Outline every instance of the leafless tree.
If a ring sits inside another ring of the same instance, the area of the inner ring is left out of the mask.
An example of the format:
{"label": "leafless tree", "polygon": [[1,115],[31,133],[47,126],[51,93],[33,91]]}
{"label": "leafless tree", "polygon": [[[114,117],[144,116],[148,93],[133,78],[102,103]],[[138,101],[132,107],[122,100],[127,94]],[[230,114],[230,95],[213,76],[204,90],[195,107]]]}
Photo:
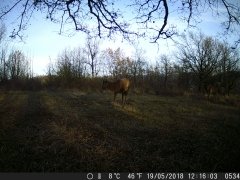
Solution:
{"label": "leafless tree", "polygon": [[39,11],[45,14],[47,19],[60,24],[60,33],[61,33],[65,24],[72,24],[75,29],[90,34],[95,29],[94,33],[101,37],[105,36],[110,37],[116,33],[121,34],[124,38],[129,39],[131,35],[149,38],[151,42],[156,42],[161,38],[171,38],[176,32],[176,28],[177,24],[171,22],[171,16],[176,16],[183,20],[190,27],[194,26],[199,22],[200,16],[210,10],[215,17],[218,16],[227,31],[231,31],[238,28],[239,29],[240,22],[239,1],[225,0],[182,0],[178,1],[174,0],[142,0],[126,1],[104,0],[16,0],[8,1],[9,0],[1,2],[0,10],[0,21],[12,11],[19,14],[18,24],[12,33],[12,37],[21,36],[21,31],[25,29],[35,11]]}
{"label": "leafless tree", "polygon": [[16,80],[16,79],[20,79],[29,78],[31,74],[30,70],[30,66],[29,62],[27,58],[21,51],[17,50],[12,50],[12,51],[9,55],[8,62],[7,60],[6,65],[8,73],[9,79]]}
{"label": "leafless tree", "polygon": [[1,81],[3,81],[7,80],[7,69],[6,65],[8,64],[6,64],[7,58],[7,48],[2,48],[0,54],[1,61],[0,62],[0,77]]}
{"label": "leafless tree", "polygon": [[84,53],[84,49],[80,47],[76,47],[78,48],[73,49],[72,54],[71,52],[73,60],[74,64],[74,71],[75,77],[80,78],[85,77],[87,72],[86,66],[85,63],[87,58],[86,58]]}
{"label": "leafless tree", "polygon": [[4,23],[0,22],[0,44],[1,44],[6,34],[6,27]]}
{"label": "leafless tree", "polygon": [[159,62],[158,62],[162,73],[163,75],[163,86],[166,91],[168,87],[168,85],[169,75],[170,77],[172,70],[172,65],[170,59],[167,55],[161,55],[160,58]]}
{"label": "leafless tree", "polygon": [[6,44],[5,46],[3,43],[3,41],[5,37],[6,33],[6,28],[4,24],[2,23],[0,23],[0,80],[2,81],[7,79],[6,68],[7,52]]}
{"label": "leafless tree", "polygon": [[86,58],[84,52],[84,50],[80,47],[72,49],[66,49],[63,51],[59,53],[55,66],[53,66],[54,71],[56,74],[56,75],[60,77],[60,79],[64,81],[64,83],[67,83],[76,78],[81,78],[85,76],[86,76],[86,66],[85,61],[86,63]]}
{"label": "leafless tree", "polygon": [[115,50],[108,48],[102,53],[105,54],[105,60],[107,63],[107,68],[110,75],[115,78],[120,78],[129,77],[131,73],[132,60],[128,57],[125,56],[122,50],[122,49],[119,48]]}
{"label": "leafless tree", "polygon": [[146,61],[145,52],[142,48],[136,47],[135,46],[135,51],[132,62],[130,67],[130,71],[132,78],[132,87],[134,88],[138,87],[143,88],[144,72],[145,74],[147,62]]}
{"label": "leafless tree", "polygon": [[234,88],[236,81],[240,78],[238,74],[239,70],[239,65],[240,59],[238,51],[236,49],[232,49],[228,43],[226,42],[224,42],[220,44],[221,53],[221,57],[217,67],[217,74],[219,78],[219,82],[221,83],[221,88],[220,86],[221,93],[225,94],[225,93],[229,95],[230,91]]}
{"label": "leafless tree", "polygon": [[217,64],[220,58],[221,50],[218,41],[210,37],[205,37],[202,33],[196,34],[190,33],[189,35],[184,37],[183,42],[183,43],[179,45],[179,53],[176,57],[181,60],[183,66],[189,73],[193,72],[195,76],[196,74],[196,78],[195,82],[197,83],[198,89],[200,91],[204,91],[205,87],[211,80],[211,78],[217,66]]}
{"label": "leafless tree", "polygon": [[87,57],[85,63],[90,66],[91,72],[91,76],[94,77],[98,74],[100,69],[97,69],[99,64],[100,63],[98,58],[99,50],[99,43],[96,38],[94,38],[88,37],[86,41],[85,53]]}

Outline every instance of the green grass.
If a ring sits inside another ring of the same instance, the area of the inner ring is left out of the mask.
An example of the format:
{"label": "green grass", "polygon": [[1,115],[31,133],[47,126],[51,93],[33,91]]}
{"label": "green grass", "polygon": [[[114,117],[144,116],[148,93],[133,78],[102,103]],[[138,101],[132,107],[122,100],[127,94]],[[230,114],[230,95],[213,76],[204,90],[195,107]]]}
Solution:
{"label": "green grass", "polygon": [[120,94],[116,102],[112,102],[113,94],[85,93],[74,90],[70,91],[18,91],[0,92],[0,172],[83,172],[90,171],[103,172],[116,171],[120,172],[173,171],[239,171],[240,153],[240,114],[239,97],[233,97],[211,101],[201,98],[182,96],[169,97],[149,95],[138,95],[130,94],[124,109],[120,103]]}

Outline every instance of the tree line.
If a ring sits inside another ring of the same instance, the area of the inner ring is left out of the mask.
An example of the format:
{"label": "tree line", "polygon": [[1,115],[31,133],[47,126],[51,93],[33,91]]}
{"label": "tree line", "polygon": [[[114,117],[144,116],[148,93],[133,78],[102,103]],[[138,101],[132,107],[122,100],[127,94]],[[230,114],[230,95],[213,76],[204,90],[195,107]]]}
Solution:
{"label": "tree line", "polygon": [[32,78],[33,74],[33,72],[31,66],[31,59],[26,56],[23,52],[17,49],[9,49],[7,45],[4,40],[6,31],[6,27],[2,24],[0,24],[0,83],[2,84],[6,84],[13,81],[17,82],[18,81],[26,80]]}
{"label": "tree line", "polygon": [[134,55],[126,56],[124,52],[121,48],[114,49],[108,48],[104,50],[100,50],[100,41],[96,38],[87,38],[84,45],[71,49],[66,49],[59,53],[55,61],[48,64],[46,75],[39,77],[33,77],[33,73],[31,65],[31,59],[19,50],[14,50],[8,51],[7,46],[3,45],[4,40],[5,27],[1,25],[0,32],[0,44],[1,48],[0,57],[0,81],[3,86],[10,83],[19,85],[19,82],[27,82],[24,86],[36,89],[47,88],[73,88],[97,90],[101,89],[101,83],[104,78],[115,79],[126,77],[130,79],[132,83],[131,87],[135,93],[153,93],[157,94],[172,93],[181,93],[187,91],[198,93],[205,93],[208,85],[215,86],[221,94],[228,94],[232,92],[240,92],[240,61],[239,50],[233,48],[226,42],[205,35],[201,33],[189,33],[183,36],[180,41],[176,44],[176,51],[171,55],[163,54],[158,57],[153,64],[144,54],[144,50],[136,47]]}
{"label": "tree line", "polygon": [[48,75],[54,77],[59,81],[62,86],[67,85],[71,82],[75,84],[74,80],[88,78],[102,78],[106,77],[112,79],[117,79],[127,77],[131,79],[132,83],[132,88],[137,92],[142,92],[165,93],[177,91],[181,92],[188,91],[199,93],[205,93],[208,85],[215,86],[220,94],[227,94],[239,91],[240,69],[240,62],[239,51],[231,47],[227,42],[221,41],[215,38],[207,36],[201,33],[189,33],[181,38],[180,42],[176,44],[177,50],[171,55],[162,54],[156,59],[156,63],[151,63],[150,59],[144,56],[144,50],[136,48],[135,53],[130,57],[125,55],[124,51],[120,48],[116,49],[109,48],[102,51],[99,50],[99,42],[95,39],[88,38],[84,47],[80,47],[73,49],[66,49],[62,52],[58,56],[55,64],[50,64],[48,71]]}

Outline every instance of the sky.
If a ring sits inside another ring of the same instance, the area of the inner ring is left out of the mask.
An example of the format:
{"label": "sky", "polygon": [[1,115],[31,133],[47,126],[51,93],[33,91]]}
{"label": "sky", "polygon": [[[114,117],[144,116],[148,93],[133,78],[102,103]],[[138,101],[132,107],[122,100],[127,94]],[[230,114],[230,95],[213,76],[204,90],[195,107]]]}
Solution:
{"label": "sky", "polygon": [[[63,50],[67,48],[73,48],[81,46],[84,46],[85,42],[86,35],[81,32],[65,32],[61,35],[59,35],[60,24],[55,24],[44,18],[45,15],[37,13],[31,18],[30,24],[24,32],[24,38],[22,42],[18,39],[13,39],[7,38],[8,43],[8,47],[21,50],[32,60],[33,68],[34,75],[42,75],[46,74],[47,70],[47,66],[50,61],[54,63],[59,53]],[[158,44],[150,43],[149,40],[140,39],[137,46],[145,51],[145,55],[148,60],[154,63],[158,57],[162,54],[172,54],[175,49],[175,46],[173,41],[169,39],[167,40],[160,40]],[[126,56],[133,56],[134,52],[134,46],[127,41],[122,39],[121,37],[116,37],[115,40],[106,39],[100,40],[100,49],[103,50],[107,48],[117,49],[119,47],[122,49]],[[205,19],[198,26],[202,32],[208,35],[214,36],[218,34],[220,28],[219,21],[208,13],[205,13],[202,18]],[[15,24],[9,24],[9,22],[13,22],[16,17],[16,12],[12,12],[7,16],[5,23],[8,31],[7,35],[9,35],[13,28]],[[177,24],[180,32],[186,28],[186,23],[184,24],[177,18],[170,16],[168,23]]]}

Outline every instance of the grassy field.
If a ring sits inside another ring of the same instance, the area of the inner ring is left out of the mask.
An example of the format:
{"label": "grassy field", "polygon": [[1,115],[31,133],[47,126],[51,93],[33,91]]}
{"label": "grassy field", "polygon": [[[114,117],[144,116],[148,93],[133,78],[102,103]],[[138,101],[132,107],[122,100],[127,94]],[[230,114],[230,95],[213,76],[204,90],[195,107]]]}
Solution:
{"label": "grassy field", "polygon": [[202,97],[177,96],[171,97],[148,95],[136,95],[130,94],[126,105],[123,109],[120,104],[120,96],[117,102],[112,102],[112,94],[88,93],[70,91],[0,91],[0,172],[87,172],[91,171],[104,172],[122,172],[189,171],[240,171],[240,98],[235,99],[230,98],[208,101]]}

